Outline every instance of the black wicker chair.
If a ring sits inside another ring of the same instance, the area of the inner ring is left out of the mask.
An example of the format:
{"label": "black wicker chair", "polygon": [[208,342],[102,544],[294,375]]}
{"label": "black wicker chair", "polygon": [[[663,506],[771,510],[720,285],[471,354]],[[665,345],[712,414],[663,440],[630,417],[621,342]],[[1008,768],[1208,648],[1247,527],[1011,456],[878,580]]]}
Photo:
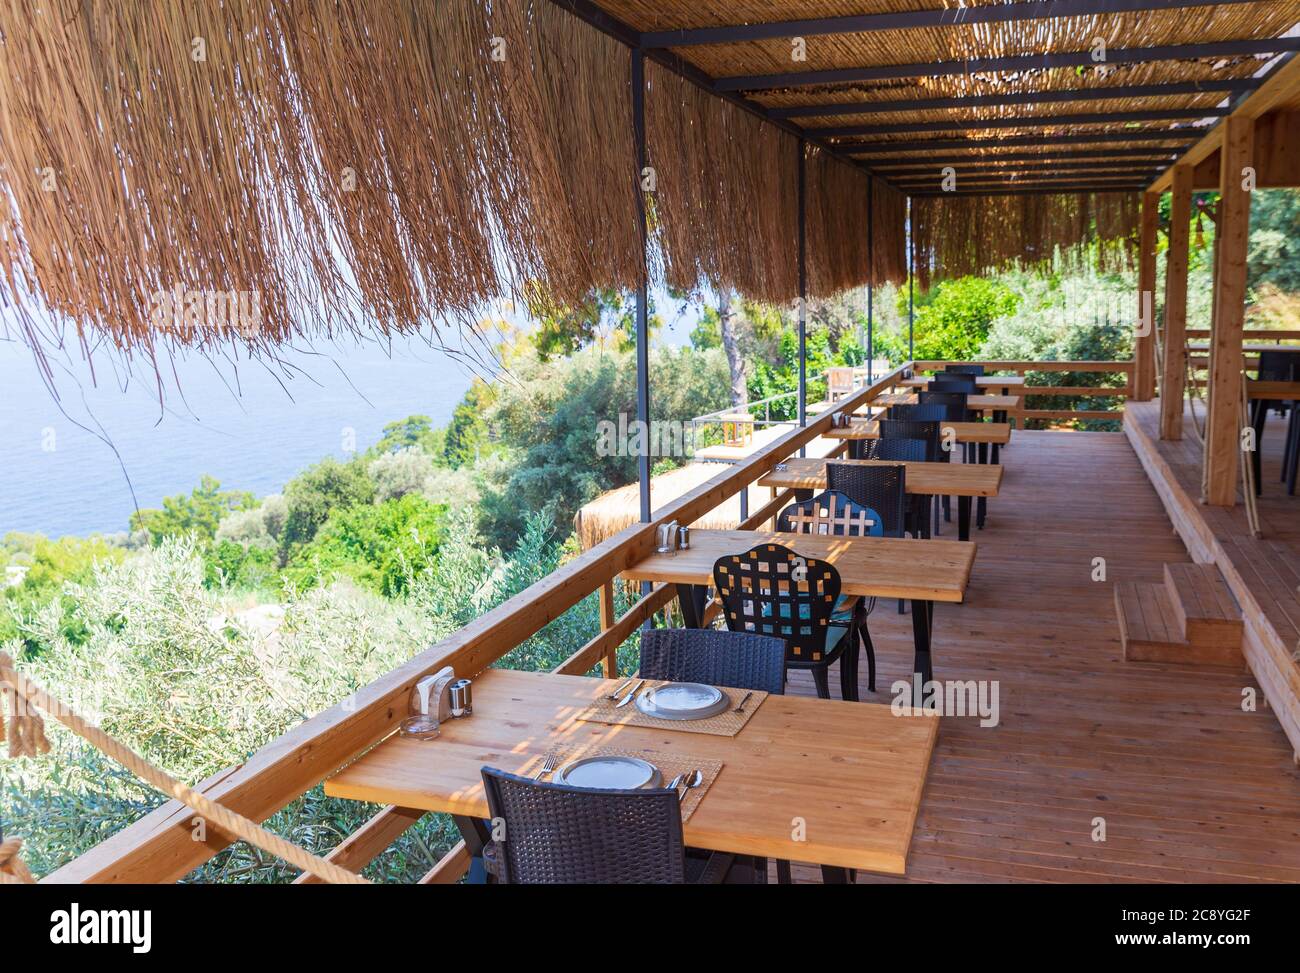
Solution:
{"label": "black wicker chair", "polygon": [[[1269,410],[1290,411],[1281,467],[1281,480],[1287,483],[1289,477],[1294,480],[1293,468],[1297,465],[1298,458],[1295,454],[1295,444],[1297,440],[1297,403],[1278,400],[1253,400],[1250,404],[1250,416],[1256,439],[1256,447],[1252,454],[1251,459],[1254,470],[1256,494],[1262,493],[1262,438]],[[1272,351],[1262,351],[1260,355],[1258,378],[1263,381],[1300,381],[1300,353]],[[1294,486],[1292,482],[1287,488],[1294,493]]]}
{"label": "black wicker chair", "polygon": [[974,376],[946,376],[932,380],[928,383],[927,391],[949,393],[955,393],[974,394],[978,392],[978,387]]}
{"label": "black wicker chair", "polygon": [[950,364],[945,367],[944,371],[937,374],[984,376],[986,367],[982,364]]}
{"label": "black wicker chair", "polygon": [[[879,423],[880,438],[920,439],[927,443],[926,462],[948,462],[948,451],[943,448],[942,421],[935,421],[882,419]],[[938,514],[940,507],[940,497],[933,498],[934,516],[932,520],[928,506],[915,520],[913,526],[913,536],[930,537],[932,530],[936,535],[939,529]],[[918,511],[921,502],[917,501]]]}
{"label": "black wicker chair", "polygon": [[[884,535],[883,517],[872,508],[855,502],[845,493],[828,490],[809,500],[787,506],[778,516],[778,531],[856,537]],[[868,616],[874,608],[875,598],[841,596],[833,614],[833,621],[843,624],[854,621],[860,638],[853,651],[841,663],[842,668],[851,662],[856,682],[857,654],[864,646],[868,660],[868,689],[875,692],[875,663],[874,648],[868,628]]]}
{"label": "black wicker chair", "polygon": [[[826,466],[828,489],[844,493],[855,502],[880,512],[885,536],[901,537],[909,533],[914,537],[929,537],[929,501],[925,498],[913,503],[906,494],[906,466],[873,466],[828,462]],[[904,601],[900,599],[898,603],[899,614],[904,613]]]}
{"label": "black wicker chair", "polygon": [[[856,640],[855,622],[851,616],[847,625],[835,625],[832,616],[840,595],[841,579],[832,564],[803,556],[779,544],[763,544],[740,554],[724,556],[716,561],[713,570],[714,583],[728,630],[768,635],[784,640],[786,669],[810,669],[820,698],[829,698],[829,668]],[[856,686],[841,666],[841,691],[844,699],[856,700]]]}
{"label": "black wicker chair", "polygon": [[887,415],[890,420],[911,421],[934,421],[941,422],[950,418],[947,407],[930,404],[898,404],[888,407]]}
{"label": "black wicker chair", "polygon": [[705,683],[709,685],[765,691],[770,694],[783,694],[785,670],[785,643],[779,638],[742,632],[723,631],[712,629],[670,629],[650,629],[641,634],[639,676],[649,679]]}
{"label": "black wicker chair", "polygon": [[861,440],[868,445],[862,458],[903,462],[926,462],[929,451],[929,445],[924,439],[880,438],[872,440]]}
{"label": "black wicker chair", "polygon": [[684,846],[680,805],[676,792],[668,789],[610,790],[571,787],[531,780],[488,767],[481,768],[491,819],[504,828],[504,837],[484,847],[485,864],[490,875],[504,884],[678,884],[694,881],[766,881],[766,860],[759,873],[753,860],[726,855],[690,858]]}

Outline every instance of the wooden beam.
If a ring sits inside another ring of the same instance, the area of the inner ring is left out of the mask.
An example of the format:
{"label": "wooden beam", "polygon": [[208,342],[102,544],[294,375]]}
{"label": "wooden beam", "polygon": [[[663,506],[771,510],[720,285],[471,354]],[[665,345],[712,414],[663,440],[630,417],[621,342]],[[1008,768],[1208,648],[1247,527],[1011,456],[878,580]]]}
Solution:
{"label": "wooden beam", "polygon": [[[326,860],[353,871],[360,871],[424,816],[424,810],[389,805],[385,807],[360,828],[346,838],[326,856]],[[310,873],[301,873],[292,884],[324,884],[323,880]]]}
{"label": "wooden beam", "polygon": [[1238,462],[1241,447],[1239,403],[1242,383],[1242,352],[1251,192],[1243,187],[1244,171],[1253,164],[1254,119],[1235,115],[1227,120],[1223,137],[1219,215],[1216,237],[1216,276],[1213,297],[1213,320],[1209,382],[1210,405],[1206,428],[1206,503],[1231,507],[1236,503]]}
{"label": "wooden beam", "polygon": [[471,859],[465,841],[460,841],[452,849],[419,880],[417,884],[427,885],[434,884],[456,884],[468,871]]}
{"label": "wooden beam", "polygon": [[[1235,107],[1233,117],[1257,119],[1271,112],[1300,106],[1300,57],[1292,57],[1272,71],[1261,86]],[[1178,162],[1199,165],[1221,148],[1226,128],[1226,120],[1216,125],[1198,142],[1189,148]],[[1150,190],[1160,192],[1168,191],[1172,185],[1172,171],[1168,170],[1151,183]]]}
{"label": "wooden beam", "polygon": [[1137,312],[1139,325],[1134,347],[1135,365],[1135,400],[1148,401],[1154,396],[1156,378],[1155,325],[1156,240],[1158,225],[1158,213],[1159,193],[1143,193],[1142,201],[1138,263],[1138,293]]}
{"label": "wooden beam", "polygon": [[1191,205],[1194,171],[1191,165],[1181,164],[1174,167],[1169,244],[1166,268],[1166,293],[1164,313],[1164,339],[1162,373],[1160,388],[1161,400],[1160,438],[1170,440],[1181,440],[1184,406],[1185,368],[1184,357],[1190,236]]}
{"label": "wooden beam", "polygon": [[[606,631],[612,628],[616,621],[614,599],[614,582],[611,578],[601,586],[599,593],[599,607],[602,631]],[[617,654],[618,644],[611,644],[601,662],[603,676],[608,679],[617,678],[618,673],[617,664]]]}

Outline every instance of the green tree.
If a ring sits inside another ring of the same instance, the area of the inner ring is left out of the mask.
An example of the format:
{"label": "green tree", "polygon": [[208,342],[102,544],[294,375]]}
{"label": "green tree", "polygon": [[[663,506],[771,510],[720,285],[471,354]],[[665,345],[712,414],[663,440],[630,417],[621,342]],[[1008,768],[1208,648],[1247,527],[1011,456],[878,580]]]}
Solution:
{"label": "green tree", "polygon": [[[915,308],[915,359],[920,360],[966,360],[974,358],[987,338],[994,320],[1014,313],[1019,306],[1020,296],[999,279],[970,276],[941,282],[920,297]],[[906,293],[900,291],[899,300],[906,301]]]}
{"label": "green tree", "polygon": [[283,573],[284,579],[299,590],[327,583],[339,576],[345,576],[381,595],[392,597],[403,593],[412,577],[425,569],[435,557],[445,529],[447,505],[432,503],[418,494],[409,494],[380,504],[363,504],[336,509],[316,533],[312,541],[297,550]]}
{"label": "green tree", "polygon": [[249,509],[256,506],[256,499],[252,493],[245,491],[221,491],[219,480],[204,474],[199,485],[188,495],[181,494],[164,498],[161,509],[137,510],[130,518],[130,529],[148,531],[152,543],[157,544],[165,537],[193,534],[201,541],[211,541],[222,518],[230,512]]}
{"label": "green tree", "polygon": [[287,564],[296,549],[310,542],[320,527],[334,511],[373,502],[375,487],[362,462],[358,460],[342,463],[332,458],[327,458],[288,482],[284,491],[286,518],[280,541],[280,559],[282,564]]}

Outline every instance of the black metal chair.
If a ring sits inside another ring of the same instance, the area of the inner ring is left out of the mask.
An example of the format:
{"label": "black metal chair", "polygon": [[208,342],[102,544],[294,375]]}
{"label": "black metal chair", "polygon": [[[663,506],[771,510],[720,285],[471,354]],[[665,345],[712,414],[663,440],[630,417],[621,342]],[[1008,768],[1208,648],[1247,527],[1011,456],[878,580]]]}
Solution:
{"label": "black metal chair", "polygon": [[[855,502],[845,493],[828,489],[814,498],[787,506],[778,516],[778,530],[784,532],[856,537],[884,535],[883,517],[872,508]],[[875,692],[875,664],[874,647],[869,633],[867,617],[874,608],[875,600],[842,595],[836,605],[832,618],[837,623],[848,623],[851,619],[856,623],[859,640],[851,654],[855,682],[857,667],[857,651],[865,645],[868,661],[868,689]],[[850,664],[847,656],[840,666]]]}
{"label": "black metal chair", "polygon": [[491,820],[504,836],[484,847],[484,863],[490,876],[502,884],[667,884],[766,881],[766,859],[707,854],[691,857],[684,846],[680,805],[676,791],[669,789],[612,790],[573,787],[536,781],[485,766],[481,769]]}
{"label": "black metal chair", "polygon": [[[713,569],[714,584],[728,630],[774,636],[785,641],[785,668],[811,670],[819,697],[829,698],[829,667],[857,642],[853,619],[846,626],[835,625],[832,618],[841,590],[840,576],[833,566],[822,560],[804,557],[780,544],[762,544],[743,553],[718,558]],[[856,686],[841,666],[841,690],[844,700],[857,700]]]}
{"label": "black metal chair", "polygon": [[779,638],[742,632],[723,631],[713,629],[669,628],[645,631],[641,635],[639,676],[649,679],[705,683],[709,685],[765,691],[770,694],[783,694],[785,673],[785,643]]}

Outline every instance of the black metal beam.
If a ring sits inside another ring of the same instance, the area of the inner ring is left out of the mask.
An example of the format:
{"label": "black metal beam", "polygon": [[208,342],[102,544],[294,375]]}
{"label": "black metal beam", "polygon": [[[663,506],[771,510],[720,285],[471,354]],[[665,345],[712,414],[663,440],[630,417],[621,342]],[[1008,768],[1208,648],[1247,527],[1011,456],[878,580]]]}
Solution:
{"label": "black metal beam", "polygon": [[680,47],[850,33],[868,33],[881,31],[1046,19],[1224,5],[1248,2],[1252,0],[1040,0],[1013,4],[988,4],[972,7],[952,7],[868,15],[829,17],[727,26],[651,31],[642,35],[646,48]]}
{"label": "black metal beam", "polygon": [[976,189],[1008,189],[1023,188],[1028,189],[1067,185],[1087,185],[1097,187],[1127,187],[1145,185],[1144,176],[1129,174],[1110,179],[1102,179],[1092,176],[1086,176],[1008,180],[976,179],[963,181],[959,179],[952,189],[945,190],[935,185],[912,185],[907,187],[905,191],[917,193],[934,193],[946,195],[956,192],[970,192]]}
{"label": "black metal beam", "polygon": [[946,165],[957,167],[972,165],[984,166],[999,163],[1034,162],[1060,164],[1076,160],[1109,160],[1136,164],[1149,162],[1154,165],[1169,165],[1176,157],[1174,149],[1146,149],[1105,149],[1093,151],[1014,152],[1002,154],[927,157],[923,162],[912,159],[885,159],[877,163],[876,171],[892,177],[904,175],[907,170],[926,169]]}
{"label": "black metal beam", "polygon": [[[648,228],[645,201],[638,181],[637,203],[641,264],[636,290],[635,319],[636,324],[635,343],[637,417],[644,429],[649,429],[650,413],[648,312]],[[639,181],[647,163],[644,99],[644,59],[642,50],[634,49],[631,53],[630,81],[633,135],[637,160],[637,177]],[[639,501],[640,520],[645,524],[651,521],[651,470],[648,446],[642,449],[638,457]]]}
{"label": "black metal beam", "polygon": [[911,199],[976,197],[985,196],[1042,195],[1054,195],[1084,193],[1141,192],[1145,184],[1135,183],[1130,185],[1116,186],[1103,186],[1099,187],[1094,184],[1067,184],[1057,187],[982,190],[978,191],[945,193],[941,192],[914,192],[909,194]]}
{"label": "black metal beam", "polygon": [[[1004,170],[984,169],[968,171],[954,170],[957,180],[983,180],[1000,177],[1011,178],[1044,178],[1060,176],[1069,176],[1075,179],[1108,178],[1141,178],[1152,177],[1161,170],[1157,167],[1108,169],[1100,171],[1067,166],[1057,168],[1027,169],[1020,167],[1010,167]],[[931,172],[900,175],[895,184],[901,189],[940,182],[946,177],[940,170]]]}
{"label": "black metal beam", "polygon": [[883,152],[930,152],[937,150],[983,149],[1008,146],[1095,145],[1115,142],[1152,141],[1190,143],[1197,141],[1208,129],[1179,128],[1166,130],[1107,133],[1088,133],[1057,135],[1000,137],[985,139],[947,139],[904,141],[878,141],[855,143],[843,143],[838,147],[846,154],[858,158],[877,156]]}
{"label": "black metal beam", "polygon": [[1235,78],[1160,84],[1135,85],[933,98],[841,103],[826,103],[768,108],[772,118],[789,119],[803,117],[837,117],[846,115],[975,108],[1035,104],[1102,101],[1135,98],[1157,98],[1225,92],[1250,92],[1262,83],[1259,78]]}
{"label": "black metal beam", "polygon": [[930,122],[860,126],[814,127],[806,130],[824,138],[859,137],[882,135],[939,132],[955,130],[975,131],[1008,128],[1027,128],[1095,124],[1120,124],[1225,117],[1230,109],[1214,107],[1104,113],[1091,113],[1044,116],[1014,117],[990,119],[958,119]]}
{"label": "black metal beam", "polygon": [[1004,71],[1013,72],[1203,58],[1244,57],[1300,50],[1300,37],[1234,40],[1182,45],[1165,45],[1107,50],[1104,61],[1096,61],[1092,50],[888,65],[725,77],[714,80],[718,91],[758,90],[808,85],[838,84],[910,77],[930,77]]}
{"label": "black metal beam", "polygon": [[998,165],[982,162],[978,165],[970,167],[954,166],[949,163],[937,162],[911,166],[908,170],[890,172],[890,176],[899,184],[915,178],[928,177],[945,168],[951,168],[962,176],[981,173],[1048,171],[1089,171],[1121,169],[1125,171],[1143,172],[1162,169],[1166,163],[1162,160],[1121,160],[1090,162],[1014,162]]}

